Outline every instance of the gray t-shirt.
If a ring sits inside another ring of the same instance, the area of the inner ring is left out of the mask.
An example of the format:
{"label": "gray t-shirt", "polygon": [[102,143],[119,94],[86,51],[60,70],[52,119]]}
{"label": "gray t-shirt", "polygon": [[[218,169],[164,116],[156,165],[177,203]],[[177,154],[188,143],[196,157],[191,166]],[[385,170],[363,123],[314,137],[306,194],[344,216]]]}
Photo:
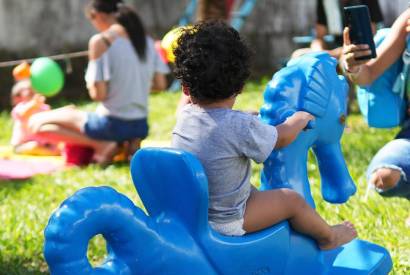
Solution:
{"label": "gray t-shirt", "polygon": [[208,179],[209,197],[209,220],[216,223],[227,223],[243,218],[246,203],[251,191],[250,179],[251,175],[251,159],[259,163],[265,161],[274,148],[277,140],[277,131],[275,127],[265,124],[256,116],[238,111],[223,108],[209,109],[204,109],[196,105],[188,104],[183,109],[178,116],[177,122],[173,132],[172,147],[184,150],[193,153],[200,161],[204,168]]}
{"label": "gray t-shirt", "polygon": [[138,57],[130,40],[126,38],[118,36],[112,43],[108,49],[101,57],[96,60],[90,61],[88,67],[85,78],[88,86],[89,85],[99,81],[108,81],[108,89],[107,98],[98,105],[96,112],[101,115],[111,116],[127,120],[146,118],[148,113],[148,97],[150,90],[154,73],[168,73],[169,69],[167,65],[163,63],[155,49],[154,43],[152,39],[147,37],[146,59],[143,61]]}

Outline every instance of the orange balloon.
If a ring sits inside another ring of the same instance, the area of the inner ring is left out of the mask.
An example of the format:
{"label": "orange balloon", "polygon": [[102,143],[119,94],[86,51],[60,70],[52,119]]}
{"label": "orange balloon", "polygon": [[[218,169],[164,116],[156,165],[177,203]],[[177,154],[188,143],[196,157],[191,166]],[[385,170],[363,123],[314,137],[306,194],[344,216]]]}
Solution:
{"label": "orange balloon", "polygon": [[12,74],[13,72],[13,77],[14,77],[16,81],[18,81],[29,78],[31,74],[30,71],[30,66],[27,62],[23,62],[14,68]]}

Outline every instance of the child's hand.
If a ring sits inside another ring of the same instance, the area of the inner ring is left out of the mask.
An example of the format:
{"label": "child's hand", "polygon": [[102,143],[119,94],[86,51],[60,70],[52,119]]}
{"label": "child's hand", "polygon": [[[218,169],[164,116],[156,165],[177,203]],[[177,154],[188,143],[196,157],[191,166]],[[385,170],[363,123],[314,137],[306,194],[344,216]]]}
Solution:
{"label": "child's hand", "polygon": [[45,102],[45,97],[41,95],[36,94],[21,108],[20,109],[17,114],[21,119],[25,120],[29,118],[32,114],[38,111]]}
{"label": "child's hand", "polygon": [[45,97],[41,95],[37,94],[36,93],[33,97],[33,99],[32,99],[35,106],[38,107],[39,107],[45,103]]}
{"label": "child's hand", "polygon": [[343,38],[344,42],[343,47],[343,52],[341,57],[341,61],[343,65],[343,69],[350,74],[358,74],[360,71],[361,65],[365,64],[369,60],[359,60],[355,59],[363,56],[367,56],[371,54],[371,50],[370,50],[368,45],[365,44],[357,45],[352,44],[350,39],[349,32],[349,28],[346,27],[343,32]]}
{"label": "child's hand", "polygon": [[286,119],[286,121],[281,124],[276,126],[278,133],[278,138],[276,143],[275,148],[281,148],[288,145],[294,141],[302,130],[306,128],[307,124],[314,119],[314,116],[307,112],[303,111],[298,111]]}
{"label": "child's hand", "polygon": [[305,111],[297,111],[291,116],[294,117],[295,117],[295,119],[299,120],[306,123],[305,126],[309,123],[308,122],[314,119],[314,116],[311,114]]}

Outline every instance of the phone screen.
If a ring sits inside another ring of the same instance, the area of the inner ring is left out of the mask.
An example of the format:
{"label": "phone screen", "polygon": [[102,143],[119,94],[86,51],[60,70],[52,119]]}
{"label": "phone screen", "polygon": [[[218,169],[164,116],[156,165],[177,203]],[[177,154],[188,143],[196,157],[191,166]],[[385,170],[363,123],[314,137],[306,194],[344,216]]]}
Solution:
{"label": "phone screen", "polygon": [[356,6],[350,6],[344,8],[344,14],[345,18],[346,26],[349,27],[349,32],[351,43],[356,45],[363,44],[368,44],[371,51],[371,55],[355,58],[358,60],[365,60],[377,57],[376,56],[376,49],[375,44],[373,38],[373,33],[372,33],[370,17],[368,7],[364,5],[360,5]]}

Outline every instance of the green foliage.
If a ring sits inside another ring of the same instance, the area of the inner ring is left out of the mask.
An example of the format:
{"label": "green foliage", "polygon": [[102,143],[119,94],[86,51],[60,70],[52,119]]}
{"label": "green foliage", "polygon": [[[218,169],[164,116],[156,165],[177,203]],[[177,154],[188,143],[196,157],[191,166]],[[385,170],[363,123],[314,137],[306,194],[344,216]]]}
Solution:
{"label": "green foliage", "polygon": [[[133,186],[127,165],[113,165],[104,169],[94,165],[84,168],[72,168],[46,176],[37,176],[27,181],[8,181],[0,183],[0,270],[0,274],[47,274],[48,270],[42,253],[44,237],[43,231],[51,214],[63,200],[81,188],[88,186],[108,185],[125,194],[139,206],[142,206]],[[348,127],[343,139],[343,149],[350,172],[358,187],[358,193],[344,205],[332,205],[323,201],[320,194],[320,182],[314,157],[310,155],[308,169],[313,193],[319,213],[330,223],[337,223],[343,220],[351,220],[357,227],[360,238],[385,246],[391,253],[394,263],[394,274],[410,274],[410,233],[404,222],[409,214],[409,201],[397,198],[385,199],[372,192],[366,200],[366,187],[365,170],[371,158],[383,144],[393,138],[397,130],[381,130],[369,129],[357,114],[348,118]],[[150,101],[150,140],[169,140],[175,121],[175,111],[180,94],[164,93],[152,95]],[[247,85],[243,94],[239,96],[236,108],[249,111],[258,110],[263,102],[262,95],[266,80],[261,83],[251,83]],[[98,263],[105,254],[104,240],[100,237],[95,237],[90,244],[88,256],[94,263]],[[0,124],[4,128],[0,133],[0,144],[6,145],[10,139],[11,123],[9,115],[3,112],[0,116]],[[259,176],[261,165],[254,165],[251,182],[255,185],[259,185]],[[86,110],[93,109],[93,104],[81,106]]]}

